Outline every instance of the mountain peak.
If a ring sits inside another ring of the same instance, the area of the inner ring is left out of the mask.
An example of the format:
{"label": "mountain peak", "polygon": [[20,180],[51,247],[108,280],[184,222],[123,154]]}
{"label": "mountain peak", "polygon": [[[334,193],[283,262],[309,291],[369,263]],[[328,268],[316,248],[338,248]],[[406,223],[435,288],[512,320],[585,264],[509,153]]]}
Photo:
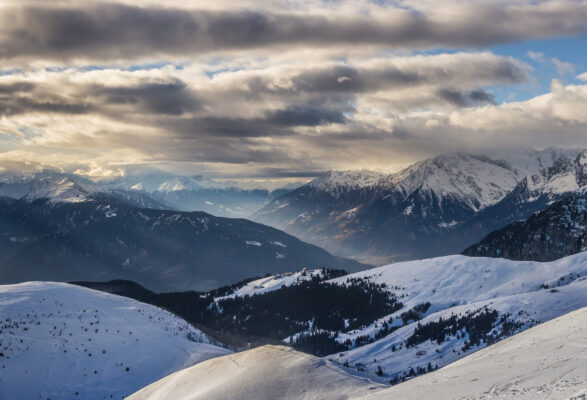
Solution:
{"label": "mountain peak", "polygon": [[383,177],[385,177],[385,174],[369,170],[357,170],[337,171],[329,171],[323,175],[306,184],[311,187],[326,191],[332,191],[336,192],[352,190],[376,186]]}

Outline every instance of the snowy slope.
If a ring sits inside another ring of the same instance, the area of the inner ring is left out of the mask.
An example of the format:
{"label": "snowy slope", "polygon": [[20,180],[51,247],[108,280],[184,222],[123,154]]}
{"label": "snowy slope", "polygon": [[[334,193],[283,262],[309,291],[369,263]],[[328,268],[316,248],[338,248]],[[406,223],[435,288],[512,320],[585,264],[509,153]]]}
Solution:
{"label": "snowy slope", "polygon": [[364,188],[372,187],[378,184],[386,175],[378,172],[366,170],[350,170],[346,171],[330,171],[308,183],[307,186],[323,191],[327,191],[335,194],[342,192]]}
{"label": "snowy slope", "polygon": [[255,349],[207,361],[167,377],[143,389],[128,398],[131,400],[194,400],[198,399],[213,400],[250,400],[334,399],[339,400],[362,396],[372,390],[383,389],[382,385],[375,384],[365,379],[349,375],[333,364],[324,360],[280,346],[265,346]]}
{"label": "snowy slope", "polygon": [[516,184],[521,177],[520,172],[514,167],[504,161],[491,159],[487,157],[461,154],[446,156],[440,156],[420,162],[404,170],[389,176],[381,185],[387,189],[400,192],[406,198],[416,191],[432,193],[439,199],[450,197],[456,199],[465,204],[475,211],[495,203],[505,196]]}
{"label": "snowy slope", "polygon": [[59,202],[74,203],[86,201],[99,190],[95,186],[88,184],[84,184],[74,181],[71,177],[61,174],[39,174],[37,175],[12,177],[4,177],[0,181],[0,197],[6,197],[14,199],[23,199],[29,201],[46,198],[51,202]]}
{"label": "snowy slope", "polygon": [[281,288],[290,286],[304,280],[309,280],[316,276],[322,277],[322,269],[316,269],[314,270],[307,270],[307,272],[300,271],[292,273],[287,273],[272,275],[252,281],[234,291],[232,294],[214,299],[219,302],[224,299],[231,298],[249,296],[257,294],[262,294],[277,290]]}
{"label": "snowy slope", "polygon": [[86,399],[121,398],[154,381],[173,372],[210,358],[228,354],[228,350],[212,345],[204,334],[173,315],[158,308],[125,298],[67,284],[44,282],[31,282],[23,284],[0,286],[0,399]]}
{"label": "snowy slope", "polygon": [[349,369],[342,369],[328,362],[283,347],[267,346],[236,354],[210,360],[174,374],[150,385],[131,396],[129,400],[153,400],[240,399],[244,400],[261,399],[395,399],[415,400],[484,399],[494,398],[507,399],[585,399],[587,391],[587,308],[582,308],[489,347],[439,370],[391,388],[382,386],[348,373]]}
{"label": "snowy slope", "polygon": [[364,397],[368,399],[438,400],[450,400],[465,399],[470,400],[495,398],[504,399],[570,399],[577,400],[587,398],[587,308],[583,308],[547,322],[458,361],[440,370],[388,389]]}
{"label": "snowy slope", "polygon": [[[411,369],[429,369],[428,365],[442,367],[486,346],[489,341],[509,336],[514,333],[587,305],[587,252],[548,263],[511,261],[500,259],[453,256],[399,263],[339,278],[332,281],[341,283],[353,278],[363,278],[379,284],[383,283],[403,301],[404,307],[394,314],[385,317],[360,330],[339,334],[336,340],[343,342],[365,336],[373,337],[387,323],[397,329],[379,340],[347,352],[334,355],[329,358],[352,368],[362,369],[368,376],[387,381],[410,374]],[[441,342],[425,339],[415,345],[407,345],[419,326],[437,322],[441,319],[446,321],[454,315],[465,323],[485,310],[496,313],[491,327],[482,334],[483,340],[477,342],[472,339],[473,329],[447,329]],[[419,322],[413,319],[403,320],[401,314],[429,301],[430,306]],[[374,375],[380,366],[384,370],[381,376]]]}

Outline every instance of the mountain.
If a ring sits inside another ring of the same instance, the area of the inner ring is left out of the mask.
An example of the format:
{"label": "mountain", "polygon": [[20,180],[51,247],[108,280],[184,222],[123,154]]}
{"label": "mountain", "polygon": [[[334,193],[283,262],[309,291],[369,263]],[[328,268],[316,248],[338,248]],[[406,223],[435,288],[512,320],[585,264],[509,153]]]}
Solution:
{"label": "mountain", "polygon": [[67,174],[54,171],[46,171],[28,175],[0,174],[0,198],[19,200],[30,202],[37,200],[46,200],[52,204],[65,203],[81,203],[97,199],[110,198],[138,207],[161,209],[165,209],[169,207],[147,195],[138,191],[104,187],[96,183],[73,174]]}
{"label": "mountain", "polygon": [[331,172],[273,201],[253,215],[253,220],[273,226],[325,248],[335,254],[379,263],[449,254],[458,252],[495,229],[511,222],[520,216],[527,217],[564,193],[584,184],[584,168],[587,157],[583,151],[549,148],[541,151],[529,151],[506,154],[495,158],[463,154],[441,156],[422,161],[395,174],[382,174],[366,171]]}
{"label": "mountain", "polygon": [[355,271],[368,267],[354,261],[338,258],[317,247],[303,242],[279,230],[245,220],[215,217],[202,212],[183,212],[135,207],[112,198],[99,195],[86,201],[54,202],[50,199],[20,200],[0,198],[0,283],[13,283],[32,280],[51,280],[56,281],[130,279],[156,291],[168,291],[208,289],[249,277],[300,269],[304,267],[330,267]]}
{"label": "mountain", "polygon": [[485,399],[489,396],[507,399],[583,399],[587,393],[584,377],[587,373],[587,364],[583,361],[587,355],[586,327],[587,323],[587,308],[583,308],[542,324],[462,359],[439,370],[390,388],[359,378],[329,361],[320,359],[282,347],[267,346],[228,356],[212,359],[164,378],[146,387],[129,397],[129,400],[157,400],[170,398],[187,400],[208,399],[324,399],[419,399],[426,400]]}
{"label": "mountain", "polygon": [[491,233],[478,243],[471,246],[462,253],[470,256],[501,257],[516,260],[525,260],[548,261],[587,250],[587,190],[583,189],[571,193],[524,221],[517,221]]}
{"label": "mountain", "polygon": [[[572,158],[560,158],[550,167],[544,169],[537,174],[523,178],[510,193],[497,203],[482,210],[472,218],[456,226],[453,231],[448,233],[445,239],[454,243],[462,244],[462,248],[472,245],[471,239],[480,240],[492,231],[499,229],[515,221],[524,220],[536,213],[545,209],[554,202],[568,194],[579,190],[587,185],[587,150]],[[551,258],[551,260],[570,254],[568,253]],[[468,242],[462,239],[468,237]]]}
{"label": "mountain", "polygon": [[161,309],[129,299],[63,283],[31,282],[23,284],[0,286],[0,343],[0,399],[86,399],[123,398],[144,386],[169,374],[213,357],[227,355],[229,351],[212,344],[207,336],[184,321]]}
{"label": "mountain", "polygon": [[267,183],[272,190],[263,188],[253,181],[217,181],[200,175],[190,176],[179,176],[153,169],[144,172],[130,171],[127,175],[94,181],[79,175],[50,170],[26,174],[16,173],[0,173],[0,197],[29,200],[48,199],[52,202],[84,202],[97,196],[111,197],[138,207],[187,211],[204,211],[218,216],[233,217],[247,217],[275,198],[287,193],[299,185],[293,182],[283,187],[273,182]]}
{"label": "mountain", "polygon": [[233,217],[247,217],[262,207],[274,198],[290,191],[292,189],[279,187],[271,190],[244,184],[234,181],[224,181],[214,180],[200,175],[188,176],[176,176],[159,170],[150,170],[146,172],[136,172],[112,179],[105,180],[100,183],[105,187],[127,191],[133,191],[143,193],[164,204],[171,208],[183,211],[204,211],[218,216]]}

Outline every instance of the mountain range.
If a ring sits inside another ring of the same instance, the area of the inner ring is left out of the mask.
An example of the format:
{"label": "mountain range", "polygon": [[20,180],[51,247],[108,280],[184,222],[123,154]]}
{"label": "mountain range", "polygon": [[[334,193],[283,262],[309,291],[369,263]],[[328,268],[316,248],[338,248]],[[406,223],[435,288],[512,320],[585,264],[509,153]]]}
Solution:
{"label": "mountain range", "polygon": [[587,183],[587,152],[583,150],[568,150],[549,148],[541,151],[535,150],[511,153],[492,158],[467,154],[457,154],[441,156],[419,162],[397,173],[385,174],[368,171],[330,172],[301,187],[279,197],[253,215],[252,219],[278,228],[324,248],[337,255],[348,256],[375,264],[458,253],[493,231],[519,219],[525,219],[567,193],[577,190]]}
{"label": "mountain range", "polygon": [[53,281],[131,279],[157,291],[210,289],[248,277],[300,269],[304,267],[323,267],[340,268],[354,271],[369,267],[350,260],[335,257],[323,250],[276,229],[246,220],[216,217],[203,212],[185,212],[138,207],[135,201],[111,196],[103,192],[89,192],[68,181],[60,180],[61,185],[52,198],[30,195],[17,199],[4,197],[0,198],[0,283],[14,283],[33,280],[49,280]]}
{"label": "mountain range", "polygon": [[25,174],[13,173],[0,174],[0,197],[35,199],[47,198],[55,202],[80,202],[98,193],[132,202],[136,205],[150,208],[169,209],[184,211],[204,211],[216,216],[231,217],[246,217],[253,213],[274,198],[286,193],[296,187],[296,183],[290,183],[282,187],[278,184],[266,183],[271,189],[267,189],[254,182],[220,181],[199,175],[189,176],[179,176],[152,168],[143,170],[128,170],[122,176],[92,180],[77,174],[48,170]]}

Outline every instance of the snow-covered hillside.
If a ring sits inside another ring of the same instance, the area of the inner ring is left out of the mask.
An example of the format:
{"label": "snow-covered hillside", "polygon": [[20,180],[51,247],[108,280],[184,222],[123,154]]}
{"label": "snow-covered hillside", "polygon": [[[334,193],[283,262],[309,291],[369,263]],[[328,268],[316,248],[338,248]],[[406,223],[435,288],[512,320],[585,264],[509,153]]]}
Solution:
{"label": "snow-covered hillside", "polygon": [[548,263],[512,261],[501,259],[452,256],[393,264],[336,279],[332,282],[344,283],[347,279],[360,278],[384,285],[404,303],[404,307],[392,315],[381,318],[363,329],[339,334],[336,340],[357,345],[379,338],[382,332],[387,335],[372,343],[329,357],[352,369],[359,370],[375,379],[397,382],[448,364],[484,347],[488,344],[540,323],[587,305],[587,252]]}
{"label": "snow-covered hillside", "polygon": [[476,400],[496,398],[502,399],[553,400],[562,399],[579,400],[587,398],[587,308],[583,308],[528,330],[478,352],[439,370],[396,386],[364,397],[366,399],[439,400]]}
{"label": "snow-covered hillside", "polygon": [[358,398],[371,390],[381,390],[383,386],[349,374],[330,362],[280,346],[264,346],[255,349],[207,361],[176,373],[150,385],[129,397],[128,400],[160,400],[167,399],[182,400],[213,399],[232,400],[304,400],[322,399],[326,400]]}
{"label": "snow-covered hillside", "polygon": [[183,320],[161,309],[129,299],[63,283],[32,282],[23,284],[0,286],[0,399],[97,399],[112,398],[119,399],[160,378],[201,361],[228,354],[228,350],[213,345],[206,336]]}
{"label": "snow-covered hillside", "polygon": [[[314,270],[301,271],[290,273],[285,273],[267,276],[263,278],[252,281],[237,289],[230,295],[220,297],[215,299],[216,301],[220,301],[224,299],[247,296],[251,296],[257,294],[262,294],[277,290],[283,287],[288,287],[304,280],[309,280],[315,277],[323,277],[323,269],[316,269]],[[282,243],[281,246],[285,246]]]}
{"label": "snow-covered hillside", "polygon": [[520,399],[579,400],[587,397],[587,308],[582,308],[498,343],[436,371],[390,388],[362,379],[329,362],[282,347],[267,346],[207,361],[164,378],[135,393],[128,400],[156,400],[237,399],[241,400],[264,399],[332,399],[477,400],[493,398],[508,399]]}

